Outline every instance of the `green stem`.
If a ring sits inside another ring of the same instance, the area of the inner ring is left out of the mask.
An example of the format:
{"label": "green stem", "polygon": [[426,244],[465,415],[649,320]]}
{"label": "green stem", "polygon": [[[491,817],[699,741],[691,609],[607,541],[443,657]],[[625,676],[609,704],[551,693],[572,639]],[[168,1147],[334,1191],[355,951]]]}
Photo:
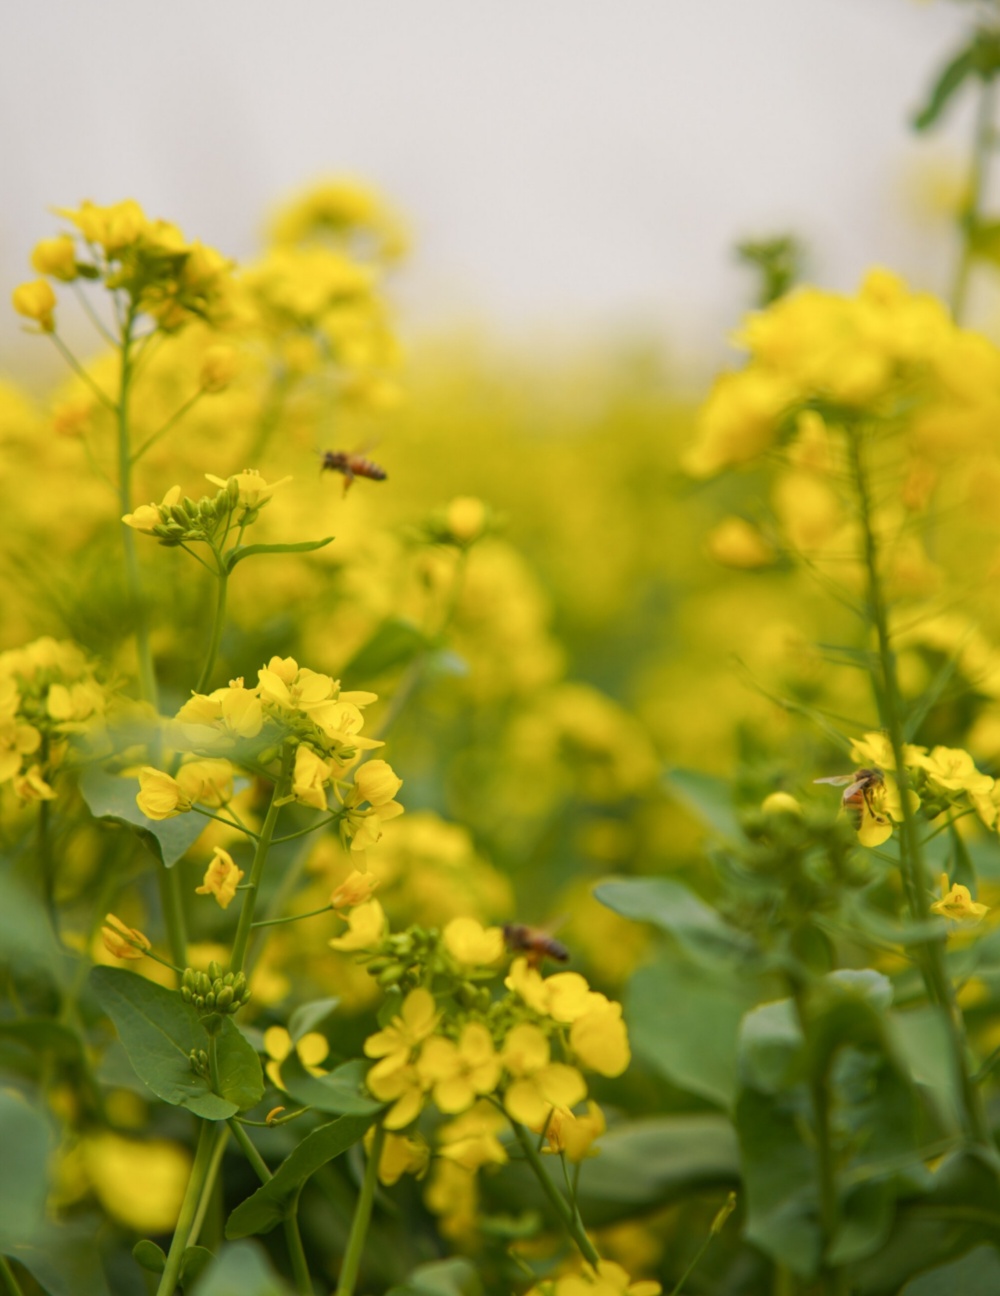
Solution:
{"label": "green stem", "polygon": [[684,1285],[707,1251],[711,1243],[713,1235],[709,1233],[676,1284],[671,1290],[670,1296],[680,1296]]}
{"label": "green stem", "polygon": [[313,1296],[313,1287],[298,1222],[298,1206],[299,1194],[296,1193],[283,1221],[285,1238],[292,1270],[296,1285],[298,1296]]}
{"label": "green stem", "polygon": [[166,1262],[155,1296],[174,1296],[178,1283],[183,1257],[202,1196],[213,1155],[215,1139],[215,1124],[208,1121],[201,1121],[195,1158]]}
{"label": "green stem", "polygon": [[50,332],[49,336],[69,366],[90,390],[95,397],[111,412],[117,413],[117,406],[97,384],[55,332]]}
{"label": "green stem", "polygon": [[0,1275],[3,1279],[5,1288],[10,1296],[24,1296],[23,1290],[20,1285],[6,1257],[0,1256]]}
{"label": "green stem", "polygon": [[248,889],[244,896],[230,963],[231,970],[236,973],[242,970],[251,933],[254,913],[264,867],[283,799],[286,795],[294,750],[291,744],[286,743],[283,749],[281,770],[274,787],[271,800],[256,848],[251,870]]}
{"label": "green stem", "polygon": [[220,1126],[216,1132],[215,1142],[201,1198],[192,1223],[187,1245],[192,1246],[197,1244],[211,1200],[219,1170],[228,1140],[228,1131]]}
{"label": "green stem", "polygon": [[600,1261],[600,1256],[586,1233],[578,1214],[570,1205],[553,1182],[529,1133],[523,1125],[511,1120],[512,1127],[525,1155],[543,1190],[563,1224],[587,1262],[596,1267]]}
{"label": "green stem", "polygon": [[[51,813],[48,801],[42,800],[39,804],[37,827],[37,851],[46,907],[54,933],[59,937],[59,919],[55,896],[55,868],[51,845]],[[48,757],[44,743],[41,751],[43,766]]]}
{"label": "green stem", "polygon": [[255,929],[270,926],[290,923],[322,914],[332,912],[331,906],[328,904],[321,908],[304,913],[286,917],[262,920],[253,922],[250,926]]}
{"label": "green stem", "polygon": [[182,969],[187,966],[187,951],[186,928],[181,887],[180,865],[176,864],[171,868],[162,867],[157,869],[157,879],[168,944],[173,962],[178,967]]}
{"label": "green stem", "polygon": [[[146,605],[142,593],[134,529],[121,522],[128,596],[133,616],[136,636],[140,691],[142,699],[157,708],[157,687],[149,640]],[[130,306],[122,328],[121,343],[121,376],[118,402],[116,408],[118,436],[119,507],[123,516],[131,511],[131,460],[129,414],[129,398],[132,376],[132,361],[131,357],[136,309]]]}
{"label": "green stem", "polygon": [[138,462],[145,453],[159,440],[176,425],[179,421],[205,393],[200,388],[182,404],[165,422],[157,431],[150,435],[147,439],[131,456],[132,465]]}
{"label": "green stem", "polygon": [[384,1125],[376,1125],[360,1194],[357,1201],[335,1296],[353,1296],[371,1215],[379,1165],[385,1138]]}
{"label": "green stem", "polygon": [[218,581],[217,596],[213,623],[207,657],[194,692],[201,694],[205,692],[210,680],[220,642],[225,619],[228,575],[220,565],[217,577]]}
{"label": "green stem", "polygon": [[968,197],[960,218],[962,244],[951,297],[952,313],[956,322],[960,321],[966,307],[968,290],[975,257],[975,238],[980,224],[982,199],[988,182],[989,159],[994,146],[993,122],[995,102],[995,83],[991,77],[980,81],[980,93],[974,128],[972,163]]}
{"label": "green stem", "polygon": [[[900,829],[900,871],[912,921],[919,922],[927,917],[929,887],[921,854],[918,825],[909,797],[909,779],[906,765],[902,701],[888,622],[887,606],[879,568],[878,541],[874,525],[870,482],[864,456],[863,430],[857,426],[847,429],[863,539],[869,614],[877,636],[880,680],[879,699],[881,716],[892,750],[902,818]],[[972,1080],[969,1068],[964,1021],[944,964],[943,947],[939,942],[925,942],[914,947],[929,998],[944,1009],[953,1060],[962,1095],[967,1135],[993,1152],[994,1144],[981,1095]]]}
{"label": "green stem", "polygon": [[243,1127],[242,1123],[234,1118],[230,1118],[227,1123],[241,1149],[263,1185],[272,1178],[271,1173],[263,1159]]}

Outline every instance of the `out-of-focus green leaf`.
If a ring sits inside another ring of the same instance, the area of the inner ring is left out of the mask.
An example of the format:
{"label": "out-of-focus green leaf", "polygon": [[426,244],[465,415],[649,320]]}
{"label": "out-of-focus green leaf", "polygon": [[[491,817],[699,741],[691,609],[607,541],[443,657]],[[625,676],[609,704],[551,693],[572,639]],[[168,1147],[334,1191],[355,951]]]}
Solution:
{"label": "out-of-focus green leaf", "polygon": [[95,765],[87,768],[80,778],[80,788],[90,810],[95,817],[122,824],[134,831],[157,860],[169,868],[183,856],[205,829],[206,822],[203,816],[189,812],[158,822],[143,815],[136,804],[137,780],[108,773]]}
{"label": "out-of-focus green leaf", "polygon": [[57,984],[64,984],[74,962],[58,944],[40,899],[18,881],[5,873],[0,875],[0,965],[46,972]]}
{"label": "out-of-focus green leaf", "polygon": [[315,1076],[306,1071],[296,1054],[292,1053],[281,1064],[280,1073],[284,1089],[297,1101],[323,1112],[359,1116],[371,1116],[382,1110],[385,1105],[372,1097],[365,1087],[364,1079],[370,1064],[366,1059],[355,1059],[343,1064],[324,1076]]}
{"label": "out-of-focus green leaf", "polygon": [[970,43],[958,52],[944,67],[938,76],[923,107],[914,117],[913,124],[916,130],[924,131],[937,122],[956,94],[969,78],[976,77],[985,80],[992,79],[1000,70],[1000,36],[990,30],[978,29]]}
{"label": "out-of-focus green leaf", "polygon": [[482,1296],[483,1287],[476,1269],[469,1261],[457,1257],[440,1261],[435,1261],[419,1266],[409,1276],[404,1283],[391,1288],[386,1296]]}
{"label": "out-of-focus green leaf", "polygon": [[742,835],[739,823],[732,808],[732,791],[728,782],[720,778],[692,770],[672,769],[664,774],[664,786],[706,827],[719,836],[730,841],[739,841]]}
{"label": "out-of-focus green leaf", "polygon": [[389,671],[401,668],[432,646],[425,634],[411,623],[391,616],[383,622],[341,670],[341,676],[354,682],[372,680]]}
{"label": "out-of-focus green leaf", "polygon": [[41,1018],[25,1018],[17,1020],[0,1022],[0,1039],[19,1043],[39,1054],[46,1054],[63,1063],[77,1063],[83,1060],[81,1040],[78,1035],[71,1029],[51,1019]]}
{"label": "out-of-focus green leaf", "polygon": [[287,1028],[293,1043],[297,1043],[303,1036],[312,1031],[337,1009],[341,1002],[337,997],[329,997],[304,1003],[295,1009],[291,1015]]}
{"label": "out-of-focus green leaf", "polygon": [[186,1248],[183,1254],[180,1273],[180,1285],[185,1292],[193,1288],[199,1278],[214,1258],[213,1253],[205,1247],[196,1245]]}
{"label": "out-of-focus green leaf", "polygon": [[108,1296],[108,1289],[93,1229],[79,1226],[61,1226],[45,1223],[36,1228],[31,1237],[12,1247],[8,1253],[25,1267],[49,1296]]}
{"label": "out-of-focus green leaf", "polygon": [[150,1239],[141,1239],[132,1249],[132,1255],[138,1265],[148,1272],[156,1274],[163,1272],[166,1264],[166,1255],[162,1248]]}
{"label": "out-of-focus green leaf", "polygon": [[97,966],[90,973],[91,984],[99,1004],[115,1024],[123,1045],[138,1076],[165,1102],[184,1107],[201,1117],[212,1120],[226,1119],[240,1110],[239,1102],[214,1094],[208,1080],[192,1068],[190,1055],[193,1050],[208,1050],[208,1037],[193,1007],[184,1002],[179,995],[125,970]]}
{"label": "out-of-focus green leaf", "polygon": [[634,1052],[680,1088],[729,1109],[735,1095],[737,1037],[741,1019],[755,1001],[755,982],[734,976],[732,971],[696,966],[681,957],[668,956],[635,972],[625,996],[625,1013]]}
{"label": "out-of-focus green leaf", "polygon": [[324,1165],[343,1153],[361,1139],[371,1124],[370,1117],[344,1116],[312,1131],[279,1166],[270,1180],[237,1207],[230,1215],[226,1225],[226,1236],[232,1239],[268,1232],[283,1220],[289,1205],[308,1178]]}
{"label": "out-of-focus green leaf", "polygon": [[909,1068],[912,1079],[929,1092],[945,1130],[956,1132],[960,1129],[960,1105],[959,1086],[944,1009],[930,1004],[890,1015],[889,1028],[896,1046]]}
{"label": "out-of-focus green leaf", "polygon": [[44,1117],[15,1093],[0,1089],[0,1252],[13,1255],[13,1248],[33,1235],[43,1221],[47,1189],[46,1170],[50,1148],[50,1130]]}
{"label": "out-of-focus green leaf", "polygon": [[253,1047],[242,1034],[231,1016],[225,1016],[216,1039],[217,1055],[221,1090],[226,1099],[236,1103],[240,1111],[248,1110],[262,1100],[264,1090],[263,1075],[259,1058]]}
{"label": "out-of-focus green leaf", "polygon": [[600,1138],[598,1158],[587,1162],[580,1179],[579,1202],[585,1220],[599,1227],[687,1196],[736,1187],[740,1179],[739,1149],[733,1124],[725,1115],[711,1113],[689,1113],[632,1121],[612,1128]]}
{"label": "out-of-focus green leaf", "polygon": [[223,1247],[220,1253],[196,1279],[192,1290],[193,1296],[289,1296],[290,1289],[273,1270],[265,1253],[259,1245],[247,1242],[239,1242]]}
{"label": "out-of-focus green leaf", "polygon": [[994,1246],[978,1246],[957,1260],[924,1273],[906,1284],[899,1296],[995,1296],[1000,1290],[1000,1254]]}
{"label": "out-of-focus green leaf", "polygon": [[[908,1167],[922,1169],[920,1105],[906,1066],[896,1052],[886,1021],[884,988],[872,976],[849,979],[835,975],[806,997],[803,1008],[809,1028],[804,1036],[798,1012],[789,1000],[764,1005],[747,1015],[741,1033],[736,1121],[741,1146],[747,1209],[746,1238],[801,1277],[814,1278],[822,1262],[841,1265],[862,1260],[880,1248],[891,1230],[897,1193],[912,1182]],[[837,1226],[824,1255],[818,1203],[819,1137],[814,1099],[822,1093],[834,1118],[829,1125],[832,1163],[836,1168]]]}
{"label": "out-of-focus green leaf", "polygon": [[673,878],[610,878],[598,884],[593,891],[598,901],[622,916],[638,921],[648,922],[673,936],[686,948],[696,954],[705,954],[710,957],[745,956],[755,949],[752,939],[726,924],[717,912],[687,887]]}

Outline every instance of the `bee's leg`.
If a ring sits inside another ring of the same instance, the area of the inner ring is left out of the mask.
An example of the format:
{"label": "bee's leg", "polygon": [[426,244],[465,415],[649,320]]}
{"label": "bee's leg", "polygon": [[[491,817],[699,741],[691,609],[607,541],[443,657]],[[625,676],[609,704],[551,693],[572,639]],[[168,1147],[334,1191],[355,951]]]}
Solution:
{"label": "bee's leg", "polygon": [[342,497],[346,497],[349,489],[353,483],[354,479],[354,474],[349,467],[344,470],[344,484]]}

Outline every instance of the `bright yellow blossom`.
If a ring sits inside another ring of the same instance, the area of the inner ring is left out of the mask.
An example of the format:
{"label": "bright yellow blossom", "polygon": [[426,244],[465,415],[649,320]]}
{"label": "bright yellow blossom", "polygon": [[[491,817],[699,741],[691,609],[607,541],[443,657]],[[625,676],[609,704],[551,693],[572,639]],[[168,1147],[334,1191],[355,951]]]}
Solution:
{"label": "bright yellow blossom", "polygon": [[214,855],[205,872],[202,885],[195,889],[197,895],[213,895],[220,908],[226,910],[235,896],[236,890],[244,875],[244,871],[239,868],[225,849],[217,846],[214,850]]}
{"label": "bright yellow blossom", "polygon": [[246,469],[227,479],[223,479],[211,474],[205,474],[207,480],[221,488],[227,487],[230,481],[235,480],[239,494],[239,503],[246,508],[251,509],[259,508],[269,500],[275,491],[293,478],[289,475],[269,485],[258,470]]}
{"label": "bright yellow blossom", "polygon": [[[363,1046],[366,1056],[383,1060],[372,1070],[384,1073],[406,1062],[415,1048],[432,1033],[440,1017],[433,996],[426,989],[419,987],[409,992],[404,1000],[399,1014],[393,1018],[389,1026],[369,1037]],[[377,905],[377,901],[370,901],[371,905]]]}
{"label": "bright yellow blossom", "polygon": [[496,927],[484,928],[477,920],[467,917],[455,917],[444,927],[443,940],[448,951],[457,962],[468,967],[488,966],[498,963],[503,956],[505,947],[502,928]]}
{"label": "bright yellow blossom", "polygon": [[355,869],[335,888],[330,897],[330,905],[338,914],[350,910],[370,900],[373,892],[379,884],[379,879],[373,875]]}
{"label": "bright yellow blossom", "polygon": [[329,1055],[329,1042],[320,1032],[309,1032],[293,1044],[290,1034],[284,1027],[274,1025],[265,1030],[263,1038],[264,1048],[268,1058],[265,1068],[267,1075],[275,1087],[283,1090],[279,1067],[294,1050],[305,1071],[312,1075],[319,1076],[327,1074],[320,1065]]}
{"label": "bright yellow blossom", "polygon": [[586,1085],[580,1073],[572,1066],[550,1062],[549,1040],[537,1026],[522,1023],[511,1030],[502,1047],[502,1062],[513,1079],[504,1092],[504,1108],[513,1119],[530,1127],[540,1128],[552,1107],[570,1109],[586,1097]]}
{"label": "bright yellow blossom", "polygon": [[[384,1186],[392,1186],[405,1174],[410,1174],[419,1179],[423,1177],[430,1163],[430,1147],[420,1135],[400,1135],[386,1133],[378,1168],[378,1179]],[[375,1130],[371,1128],[363,1140],[366,1151],[370,1156]]]}
{"label": "bright yellow blossom", "polygon": [[658,1296],[662,1289],[658,1282],[651,1280],[634,1281],[622,1266],[612,1261],[600,1260],[596,1268],[584,1263],[580,1273],[565,1275],[552,1282],[534,1287],[526,1296]]}
{"label": "bright yellow blossom", "polygon": [[500,1077],[500,1063],[489,1032],[483,1024],[469,1021],[463,1028],[457,1042],[435,1035],[425,1040],[416,1064],[418,1073],[425,1084],[433,1090],[433,1100],[440,1111],[446,1114],[457,1114],[470,1108],[478,1096],[492,1093]]}
{"label": "bright yellow blossom", "polygon": [[169,510],[180,500],[182,493],[180,485],[175,485],[168,490],[160,505],[152,504],[139,506],[131,513],[124,515],[121,520],[134,529],[147,534],[153,534],[154,528],[162,524],[169,516]]}
{"label": "bright yellow blossom", "polygon": [[380,1101],[393,1104],[383,1120],[384,1127],[391,1131],[401,1129],[412,1123],[420,1113],[424,1103],[425,1085],[414,1066],[406,1065],[384,1071],[380,1070],[381,1064],[377,1064],[369,1071],[366,1081],[369,1091]]}
{"label": "bright yellow blossom", "polygon": [[627,1068],[631,1057],[621,1005],[608,1000],[602,995],[592,994],[586,1011],[572,1021],[569,1039],[570,1047],[578,1060],[587,1068],[609,1077],[621,1075]]}
{"label": "bright yellow blossom", "polygon": [[581,1117],[562,1109],[555,1109],[550,1113],[544,1126],[535,1130],[538,1134],[544,1128],[549,1151],[564,1154],[569,1161],[577,1163],[590,1156],[597,1155],[597,1149],[592,1145],[606,1130],[606,1122],[601,1108],[593,1100],[587,1102],[587,1113]]}
{"label": "bright yellow blossom", "polygon": [[292,796],[298,802],[319,810],[326,810],[328,806],[326,786],[329,782],[331,775],[329,763],[321,758],[306,743],[301,743],[296,750],[292,787]]}
{"label": "bright yellow blossom", "polygon": [[146,766],[141,769],[138,776],[141,791],[136,795],[136,802],[139,808],[146,817],[155,820],[163,820],[190,810],[192,802],[184,793],[178,781],[165,772]]}
{"label": "bright yellow blossom", "polygon": [[72,282],[77,276],[77,271],[74,240],[71,236],[63,234],[53,238],[41,240],[34,248],[31,257],[31,266],[41,274],[50,276],[65,282]]}
{"label": "bright yellow blossom", "polygon": [[939,881],[942,898],[930,905],[930,910],[947,918],[959,921],[967,920],[978,923],[989,910],[989,906],[972,900],[969,888],[957,883],[951,885],[947,874],[941,873]]}
{"label": "bright yellow blossom", "polygon": [[347,916],[349,928],[345,934],[329,940],[330,947],[341,952],[369,951],[378,947],[384,938],[387,928],[386,916],[378,900],[371,899],[354,907]]}

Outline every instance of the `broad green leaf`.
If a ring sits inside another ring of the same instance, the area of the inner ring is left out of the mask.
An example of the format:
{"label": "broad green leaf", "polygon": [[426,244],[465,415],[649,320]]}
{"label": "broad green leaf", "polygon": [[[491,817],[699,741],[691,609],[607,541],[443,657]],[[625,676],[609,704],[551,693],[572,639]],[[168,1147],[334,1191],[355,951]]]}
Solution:
{"label": "broad green leaf", "polygon": [[692,770],[674,769],[666,772],[664,779],[665,786],[704,826],[717,835],[731,841],[741,840],[742,833],[732,805],[732,790],[727,780]]}
{"label": "broad green leaf", "polygon": [[734,1128],[729,1118],[717,1113],[688,1113],[630,1121],[611,1129],[599,1139],[599,1158],[586,1164],[581,1176],[579,1198],[581,1211],[588,1223],[597,1226],[634,1216],[657,1206],[698,1194],[737,1187],[740,1178],[739,1149]]}
{"label": "broad green leaf", "polygon": [[936,1111],[945,1131],[957,1132],[961,1127],[959,1081],[954,1062],[945,1010],[935,1005],[925,1004],[908,1011],[889,1014],[888,1027],[895,1046],[908,1065],[913,1082],[929,1091]]}
{"label": "broad green leaf", "polygon": [[75,962],[56,941],[50,921],[38,896],[7,873],[0,875],[0,965],[45,973],[58,984],[65,984]]}
{"label": "broad green leaf", "polygon": [[194,1008],[183,1001],[179,995],[127,971],[106,967],[94,967],[90,974],[91,984],[99,1004],[115,1024],[121,1041],[138,1076],[165,1102],[184,1107],[207,1120],[227,1119],[239,1110],[239,1103],[214,1094],[207,1079],[193,1070],[189,1056],[193,1050],[208,1049],[208,1038]]}
{"label": "broad green leaf", "polygon": [[80,789],[93,816],[124,825],[134,831],[156,860],[170,868],[183,856],[206,828],[205,818],[193,812],[184,813],[162,821],[150,820],[140,811],[136,802],[138,787],[136,779],[110,774],[96,766],[90,766],[81,776]]}
{"label": "broad green leaf", "polygon": [[228,1100],[237,1104],[239,1111],[247,1111],[261,1101],[264,1091],[263,1075],[259,1058],[254,1048],[242,1034],[231,1016],[225,1016],[216,1040],[220,1084],[223,1096]]}
{"label": "broad green leaf", "polygon": [[263,1249],[255,1243],[238,1242],[233,1245],[223,1247],[220,1253],[195,1280],[191,1296],[290,1296],[290,1289],[274,1271]]}
{"label": "broad green leaf", "polygon": [[293,1043],[297,1043],[304,1035],[314,1030],[336,1010],[340,1003],[339,998],[331,997],[308,1002],[297,1007],[291,1015],[287,1027]]}
{"label": "broad green leaf", "polygon": [[1000,1254],[995,1247],[983,1245],[975,1248],[957,1260],[926,1272],[906,1284],[899,1296],[995,1296],[1000,1290]]}
{"label": "broad green leaf", "polygon": [[0,1039],[18,1043],[38,1054],[46,1055],[65,1064],[75,1064],[83,1061],[82,1046],[79,1036],[71,1029],[49,1018],[23,1018],[18,1020],[0,1022]]}
{"label": "broad green leaf", "polygon": [[226,572],[231,572],[238,563],[249,557],[267,554],[287,554],[312,552],[331,544],[335,537],[330,536],[319,540],[294,543],[265,543],[236,547],[226,556]]}
{"label": "broad green leaf", "polygon": [[680,957],[668,956],[634,974],[626,993],[625,1014],[634,1053],[680,1088],[728,1109],[735,1095],[737,1038],[740,1021],[756,998],[754,981],[736,977],[729,971],[697,966]]}
{"label": "broad green leaf", "polygon": [[370,1117],[344,1116],[312,1131],[280,1165],[270,1180],[243,1202],[230,1214],[226,1227],[226,1236],[231,1239],[268,1232],[282,1222],[291,1203],[311,1175],[359,1141],[372,1123]]}
{"label": "broad green leaf", "polygon": [[155,1274],[162,1273],[166,1264],[166,1255],[160,1246],[150,1239],[141,1239],[132,1249],[132,1255],[137,1264],[146,1271]]}
{"label": "broad green leaf", "polygon": [[50,1130],[45,1118],[16,1093],[0,1088],[0,1216],[0,1253],[13,1254],[13,1248],[34,1235],[44,1218],[47,1189],[47,1164],[50,1152]]}
{"label": "broad green leaf", "polygon": [[386,1105],[373,1098],[364,1085],[364,1078],[371,1063],[363,1059],[354,1059],[321,1076],[314,1076],[307,1071],[295,1053],[291,1053],[281,1064],[280,1071],[283,1087],[296,1101],[326,1113],[361,1116],[371,1116],[382,1110]]}
{"label": "broad green leaf", "polygon": [[10,1248],[8,1254],[20,1262],[49,1296],[108,1296],[108,1289],[93,1227],[88,1228],[80,1225],[58,1225],[43,1223],[36,1228],[31,1237]]}
{"label": "broad green leaf", "polygon": [[418,1266],[403,1283],[390,1289],[386,1296],[482,1296],[483,1287],[476,1268],[467,1260],[456,1257],[432,1262]]}
{"label": "broad green leaf", "polygon": [[626,918],[650,923],[673,936],[690,951],[717,957],[749,954],[754,948],[754,943],[744,934],[728,926],[714,909],[683,884],[671,878],[612,878],[599,883],[594,889],[594,896],[601,903]]}
{"label": "broad green leaf", "polygon": [[354,683],[374,679],[389,671],[398,669],[408,664],[432,645],[425,634],[410,622],[391,617],[383,622],[341,670],[341,677]]}

